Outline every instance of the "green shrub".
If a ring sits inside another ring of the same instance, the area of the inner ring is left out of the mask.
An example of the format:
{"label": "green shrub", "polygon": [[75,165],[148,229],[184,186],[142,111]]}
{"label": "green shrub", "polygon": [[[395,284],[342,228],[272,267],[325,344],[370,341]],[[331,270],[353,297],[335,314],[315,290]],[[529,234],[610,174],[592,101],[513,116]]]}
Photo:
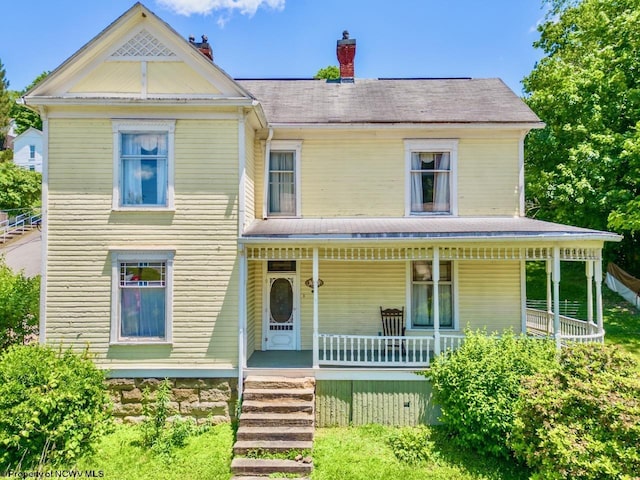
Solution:
{"label": "green shrub", "polygon": [[173,413],[170,404],[171,385],[169,379],[164,379],[160,384],[156,392],[155,403],[150,403],[150,392],[148,388],[143,391],[143,414],[145,418],[141,425],[142,445],[151,449],[154,453],[169,458],[173,455],[173,449],[184,447],[189,437],[204,430],[204,428],[198,429],[193,420],[176,417],[170,418]]}
{"label": "green shrub", "polygon": [[514,430],[510,443],[516,455],[537,471],[537,478],[553,479],[576,478],[584,479],[617,478],[636,478],[640,469],[640,381],[634,360],[616,348],[597,344],[572,346],[561,351],[560,367],[554,371],[540,373],[523,381],[523,391],[517,406]]}
{"label": "green shrub", "polygon": [[387,441],[397,459],[403,462],[411,464],[418,464],[422,462],[437,460],[438,454],[435,450],[435,442],[431,441],[431,433],[430,429],[424,426],[408,427],[397,430],[390,435]]}
{"label": "green shrub", "polygon": [[103,383],[105,376],[87,357],[87,351],[81,356],[69,350],[62,352],[40,345],[12,346],[0,354],[0,472],[12,469],[29,469],[46,462],[54,463],[74,461],[81,455],[91,450],[94,441],[108,428],[110,419],[109,398]]}
{"label": "green shrub", "polygon": [[39,318],[39,301],[40,277],[28,278],[22,273],[15,273],[4,263],[4,258],[0,255],[0,352],[12,344],[23,344],[28,339],[36,336]]}
{"label": "green shrub", "polygon": [[484,332],[467,331],[465,341],[457,351],[437,356],[430,370],[422,373],[432,378],[435,402],[441,406],[441,420],[452,436],[452,440],[460,446],[473,449],[481,453],[507,457],[511,454],[506,441],[511,432],[514,418],[514,404],[518,397],[521,379],[538,371],[551,368],[556,362],[553,342],[518,336],[509,331],[499,338],[496,333],[488,337]]}

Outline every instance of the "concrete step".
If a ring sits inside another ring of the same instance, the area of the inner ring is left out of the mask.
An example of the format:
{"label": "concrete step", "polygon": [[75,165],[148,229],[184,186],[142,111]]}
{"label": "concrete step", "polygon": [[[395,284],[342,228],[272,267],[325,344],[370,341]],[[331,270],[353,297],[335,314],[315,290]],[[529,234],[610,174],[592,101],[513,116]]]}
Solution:
{"label": "concrete step", "polygon": [[243,455],[253,451],[262,451],[270,453],[282,453],[292,451],[312,450],[313,446],[313,441],[257,441],[237,441],[234,445],[233,450],[235,455]]}
{"label": "concrete step", "polygon": [[293,389],[278,388],[271,389],[245,388],[243,395],[243,400],[272,401],[281,401],[300,400],[313,401],[315,392],[313,388],[291,388]]}
{"label": "concrete step", "polygon": [[315,388],[315,378],[311,377],[293,377],[271,376],[251,376],[251,375],[246,378],[244,383],[245,389],[264,389],[283,388],[287,389],[302,388]]}
{"label": "concrete step", "polygon": [[281,413],[302,412],[313,413],[314,409],[313,401],[306,400],[300,401],[292,400],[274,401],[274,399],[270,399],[269,401],[255,400],[251,400],[244,398],[242,405],[242,413],[257,413],[261,412],[270,413]]}
{"label": "concrete step", "polygon": [[305,426],[314,427],[314,418],[311,412],[302,412],[294,411],[286,413],[275,413],[263,412],[259,413],[251,412],[243,412],[240,416],[239,423],[240,427],[272,426],[276,427],[281,426],[287,426],[291,427],[298,426]]}
{"label": "concrete step", "polygon": [[231,465],[231,469],[234,474],[266,476],[275,473],[309,475],[314,467],[311,463],[303,463],[292,460],[274,459],[238,458],[234,458]]}
{"label": "concrete step", "polygon": [[263,440],[264,441],[313,441],[314,431],[313,427],[253,427],[246,427],[240,426],[236,435],[237,441]]}

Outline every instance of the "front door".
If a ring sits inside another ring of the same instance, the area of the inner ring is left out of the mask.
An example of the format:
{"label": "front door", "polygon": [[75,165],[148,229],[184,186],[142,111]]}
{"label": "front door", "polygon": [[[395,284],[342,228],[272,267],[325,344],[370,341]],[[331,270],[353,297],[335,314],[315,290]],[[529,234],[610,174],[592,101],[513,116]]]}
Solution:
{"label": "front door", "polygon": [[266,350],[298,350],[298,332],[299,328],[296,283],[296,275],[278,274],[270,273],[267,278],[266,306],[264,343]]}

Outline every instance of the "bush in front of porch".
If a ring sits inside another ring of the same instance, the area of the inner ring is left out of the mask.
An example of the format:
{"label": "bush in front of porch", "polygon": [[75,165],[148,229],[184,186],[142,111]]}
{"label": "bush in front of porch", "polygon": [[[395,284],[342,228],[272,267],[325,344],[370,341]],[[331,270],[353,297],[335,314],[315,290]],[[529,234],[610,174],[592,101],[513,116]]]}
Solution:
{"label": "bush in front of porch", "polygon": [[561,351],[559,369],[537,374],[524,380],[522,393],[516,411],[516,417],[510,444],[517,456],[538,472],[539,478],[552,479],[575,478],[591,479],[604,478],[636,478],[640,469],[640,378],[637,373],[637,364],[631,356],[622,352],[620,348],[598,344],[572,346]]}
{"label": "bush in front of porch", "polygon": [[522,378],[535,373],[552,369],[557,365],[555,346],[551,341],[535,339],[507,332],[500,336],[496,333],[489,335],[484,331],[468,331],[463,345],[457,350],[440,355],[435,360],[430,370],[422,373],[433,381],[435,403],[440,405],[442,413],[440,419],[456,444],[465,448],[470,448],[480,453],[506,457],[512,456],[507,442],[514,424],[515,406],[520,391]]}

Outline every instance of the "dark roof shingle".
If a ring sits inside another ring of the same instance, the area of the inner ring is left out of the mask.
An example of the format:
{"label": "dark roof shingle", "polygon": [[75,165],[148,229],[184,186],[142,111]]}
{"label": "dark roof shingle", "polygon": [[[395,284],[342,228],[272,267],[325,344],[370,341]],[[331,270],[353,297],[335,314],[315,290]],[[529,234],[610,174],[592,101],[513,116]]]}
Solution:
{"label": "dark roof shingle", "polygon": [[236,82],[253,94],[262,105],[269,123],[278,124],[400,123],[540,123],[539,119],[523,101],[499,79],[356,79],[354,83],[340,83],[321,80],[243,79]]}

